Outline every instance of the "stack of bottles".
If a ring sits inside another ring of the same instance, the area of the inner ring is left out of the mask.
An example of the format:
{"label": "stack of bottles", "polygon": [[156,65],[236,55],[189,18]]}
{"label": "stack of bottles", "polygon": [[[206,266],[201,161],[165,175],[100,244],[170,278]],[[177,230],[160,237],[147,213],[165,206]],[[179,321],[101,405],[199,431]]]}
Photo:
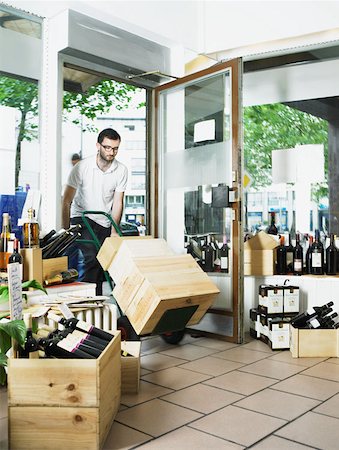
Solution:
{"label": "stack of bottles", "polygon": [[109,343],[115,336],[90,324],[79,320],[73,317],[68,319],[63,318],[53,313],[49,313],[48,318],[64,326],[63,330],[49,328],[45,327],[38,330],[35,335],[32,331],[32,318],[30,314],[24,314],[24,320],[27,331],[24,346],[19,348],[19,358],[63,358],[94,359],[99,357]]}
{"label": "stack of bottles", "polygon": [[68,230],[62,229],[57,232],[55,230],[51,230],[40,242],[40,246],[42,249],[42,258],[45,259],[53,258],[62,256],[68,247],[70,247],[80,236],[81,224],[73,225]]}
{"label": "stack of bottles", "polygon": [[332,307],[334,303],[331,301],[321,306],[315,306],[311,308],[306,311],[301,313],[296,316],[291,320],[291,324],[296,328],[307,329],[334,329],[339,327],[338,313],[333,311]]}
{"label": "stack of bottles", "polygon": [[209,234],[205,236],[199,236],[192,238],[187,246],[187,253],[191,254],[205,272],[214,272],[229,273],[229,249],[226,236],[223,236],[223,243],[219,242],[213,235]]}
{"label": "stack of bottles", "polygon": [[319,230],[315,230],[315,236],[309,236],[309,243],[306,255],[300,241],[300,234],[296,232],[296,242],[294,247],[292,244],[290,235],[288,245],[285,244],[285,237],[281,236],[280,241],[280,245],[277,249],[276,266],[276,273],[284,275],[287,274],[301,275],[305,274],[318,275],[336,275],[339,271],[339,252],[335,244],[335,235],[330,233],[330,242],[326,249],[321,241]]}

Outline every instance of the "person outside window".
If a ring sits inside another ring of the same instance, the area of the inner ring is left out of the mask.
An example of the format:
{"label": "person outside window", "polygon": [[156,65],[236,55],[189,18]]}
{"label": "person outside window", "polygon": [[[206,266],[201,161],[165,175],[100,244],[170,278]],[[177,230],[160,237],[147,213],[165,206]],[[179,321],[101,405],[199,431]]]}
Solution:
{"label": "person outside window", "polygon": [[[81,239],[92,239],[90,234],[83,222],[81,216],[83,211],[88,210],[102,211],[111,215],[115,223],[119,225],[122,216],[125,190],[127,185],[128,173],[126,166],[115,159],[121,142],[121,137],[115,130],[108,128],[99,133],[96,144],[97,154],[86,158],[75,164],[68,178],[64,193],[62,205],[62,224],[65,229],[71,225],[82,224]],[[97,283],[96,294],[101,296],[102,292],[103,271],[96,257],[96,250],[94,245],[77,243],[84,256],[84,274],[80,281]],[[105,238],[117,232],[104,215],[86,215],[101,245]]]}

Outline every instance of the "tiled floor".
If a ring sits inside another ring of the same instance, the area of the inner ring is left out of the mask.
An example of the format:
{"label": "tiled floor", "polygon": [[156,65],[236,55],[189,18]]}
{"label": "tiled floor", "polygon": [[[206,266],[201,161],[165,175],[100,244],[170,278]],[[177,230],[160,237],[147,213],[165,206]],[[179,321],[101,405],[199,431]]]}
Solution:
{"label": "tiled floor", "polygon": [[[143,338],[141,363],[142,371],[139,394],[122,396],[121,407],[104,446],[104,450],[124,449],[163,450],[197,450],[242,449],[246,448],[276,450],[316,448],[330,450],[339,449],[339,358],[325,358],[292,359],[289,351],[273,351],[260,341],[250,340],[241,346],[205,337],[193,337],[188,334],[178,346],[167,345],[160,337]],[[7,450],[7,420],[6,391],[3,387],[0,391],[0,450]]]}

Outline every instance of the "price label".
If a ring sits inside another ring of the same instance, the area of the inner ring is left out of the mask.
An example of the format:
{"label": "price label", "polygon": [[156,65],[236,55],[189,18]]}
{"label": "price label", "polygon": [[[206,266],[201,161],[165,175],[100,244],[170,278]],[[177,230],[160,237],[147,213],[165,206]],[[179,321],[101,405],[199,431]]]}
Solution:
{"label": "price label", "polygon": [[21,269],[19,263],[13,263],[7,265],[8,277],[9,299],[10,312],[10,316],[12,320],[18,320],[22,319],[23,302],[22,295]]}

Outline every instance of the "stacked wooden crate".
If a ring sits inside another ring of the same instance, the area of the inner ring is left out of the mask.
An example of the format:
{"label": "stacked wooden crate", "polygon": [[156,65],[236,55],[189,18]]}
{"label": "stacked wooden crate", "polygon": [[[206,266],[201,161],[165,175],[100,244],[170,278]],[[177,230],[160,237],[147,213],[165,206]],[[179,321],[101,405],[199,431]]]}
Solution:
{"label": "stacked wooden crate", "polygon": [[116,284],[113,294],[120,307],[131,323],[137,334],[142,335],[148,334],[156,330],[160,321],[166,313],[173,312],[172,319],[176,320],[175,313],[187,317],[187,325],[197,324],[213,302],[219,290],[202,270],[190,254],[178,255],[174,254],[163,239],[132,237],[127,238],[111,237],[106,239],[97,257],[103,268],[109,272]]}

